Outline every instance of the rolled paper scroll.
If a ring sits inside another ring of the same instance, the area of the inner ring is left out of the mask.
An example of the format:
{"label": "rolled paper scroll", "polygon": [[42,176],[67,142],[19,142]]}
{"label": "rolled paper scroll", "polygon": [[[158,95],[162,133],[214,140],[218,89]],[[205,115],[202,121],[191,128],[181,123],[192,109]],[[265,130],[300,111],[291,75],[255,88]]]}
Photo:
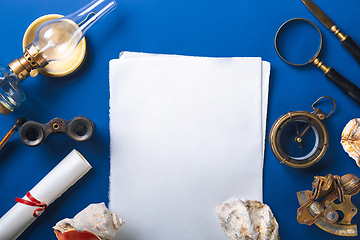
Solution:
{"label": "rolled paper scroll", "polygon": [[92,168],[85,158],[77,151],[73,150],[51,171],[31,190],[21,199],[17,199],[18,203],[13,206],[0,220],[0,240],[9,240],[17,239],[21,234],[45,209],[49,205],[59,197],[64,192]]}

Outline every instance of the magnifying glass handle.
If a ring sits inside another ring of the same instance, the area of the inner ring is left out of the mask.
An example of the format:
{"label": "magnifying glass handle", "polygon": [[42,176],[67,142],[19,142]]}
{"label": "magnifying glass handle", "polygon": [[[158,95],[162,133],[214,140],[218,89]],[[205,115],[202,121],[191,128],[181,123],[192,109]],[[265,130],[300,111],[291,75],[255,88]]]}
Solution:
{"label": "magnifying glass handle", "polygon": [[326,73],[325,74],[326,77],[334,83],[346,94],[351,98],[359,105],[360,105],[360,89],[354,84],[345,78],[341,75],[335,70],[333,68],[329,67],[329,71]]}
{"label": "magnifying glass handle", "polygon": [[357,44],[350,36],[346,36],[346,37],[342,42],[341,40],[341,45],[353,56],[360,66],[360,48]]}

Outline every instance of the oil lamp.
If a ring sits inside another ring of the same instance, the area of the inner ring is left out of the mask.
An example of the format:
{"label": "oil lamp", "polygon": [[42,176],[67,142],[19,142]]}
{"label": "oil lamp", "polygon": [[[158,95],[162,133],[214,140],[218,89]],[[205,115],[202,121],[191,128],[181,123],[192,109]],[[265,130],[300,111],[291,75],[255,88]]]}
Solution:
{"label": "oil lamp", "polygon": [[32,71],[38,68],[43,68],[51,62],[65,60],[71,56],[88,29],[95,23],[101,19],[117,6],[115,0],[94,0],[87,5],[73,13],[64,17],[51,20],[44,23],[38,28],[33,42],[26,46],[23,55],[18,59],[11,61],[8,66],[0,65],[0,113],[7,115],[14,110],[19,107],[26,97],[19,83],[29,76]]}

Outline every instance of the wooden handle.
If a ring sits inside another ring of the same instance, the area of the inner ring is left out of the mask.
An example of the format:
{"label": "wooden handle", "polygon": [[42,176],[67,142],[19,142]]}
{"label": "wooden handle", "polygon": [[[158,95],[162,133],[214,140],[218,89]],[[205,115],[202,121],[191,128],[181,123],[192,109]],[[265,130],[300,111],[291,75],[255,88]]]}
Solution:
{"label": "wooden handle", "polygon": [[360,89],[354,84],[345,78],[332,68],[330,68],[328,72],[325,75],[328,79],[335,83],[341,90],[351,98],[359,105],[360,105]]}
{"label": "wooden handle", "polygon": [[350,52],[350,53],[355,59],[358,63],[360,66],[360,48],[357,44],[350,36],[346,36],[345,40],[341,41],[341,45],[348,51]]}

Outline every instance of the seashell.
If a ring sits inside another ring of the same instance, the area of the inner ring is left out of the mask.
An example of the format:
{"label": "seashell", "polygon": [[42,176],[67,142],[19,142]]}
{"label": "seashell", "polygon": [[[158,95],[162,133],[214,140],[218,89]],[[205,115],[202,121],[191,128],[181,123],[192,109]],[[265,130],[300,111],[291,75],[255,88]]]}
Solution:
{"label": "seashell", "polygon": [[70,230],[66,231],[63,233],[57,230],[55,230],[56,237],[60,240],[101,240],[98,236],[88,231],[79,232],[75,230]]}
{"label": "seashell", "polygon": [[341,139],[340,143],[342,144],[343,148],[348,154],[351,158],[353,158],[360,168],[360,118],[356,118],[349,121],[344,128],[342,133],[341,135]]}
{"label": "seashell", "polygon": [[230,199],[227,201],[220,204],[216,209],[221,226],[230,240],[279,240],[278,224],[269,206],[260,202],[255,200],[234,199]]}
{"label": "seashell", "polygon": [[67,218],[60,221],[53,227],[56,235],[59,240],[83,239],[90,240],[110,240],[115,237],[116,231],[125,223],[123,219],[118,218],[116,214],[111,214],[109,210],[108,210],[103,202],[98,204],[91,204],[79,213],[72,219]]}

